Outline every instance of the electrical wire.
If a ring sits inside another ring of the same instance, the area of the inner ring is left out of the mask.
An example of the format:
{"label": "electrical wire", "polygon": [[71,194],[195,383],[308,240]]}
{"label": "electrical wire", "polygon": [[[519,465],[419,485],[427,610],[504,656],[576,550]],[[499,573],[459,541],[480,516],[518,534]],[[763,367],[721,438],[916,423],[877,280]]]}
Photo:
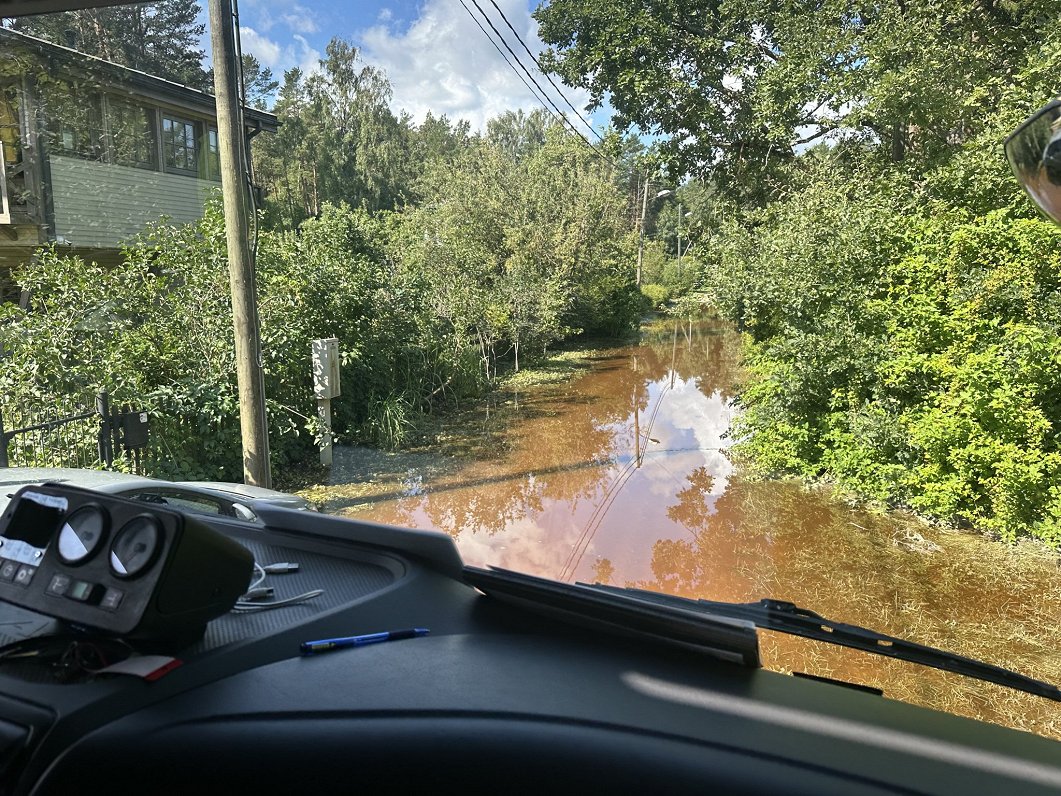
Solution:
{"label": "electrical wire", "polygon": [[578,541],[571,551],[558,580],[563,581],[574,576],[592,540],[619,493],[637,470],[647,451],[649,437],[664,397],[672,389],[668,383],[657,397],[646,428],[643,434],[645,440],[643,444],[641,439],[635,439],[635,455],[620,472],[606,490],[604,500],[599,504],[587,523]]}
{"label": "electrical wire", "polygon": [[235,603],[231,611],[235,613],[253,613],[302,603],[315,598],[324,593],[323,589],[314,589],[295,596],[273,600],[265,601],[261,598],[272,596],[272,588],[263,586],[268,574],[294,573],[298,571],[298,564],[284,562],[262,565],[255,560],[253,564],[255,575],[246,592]]}
{"label": "electrical wire", "polygon": [[247,592],[250,592],[262,585],[266,577],[266,573],[263,567],[256,561],[253,563],[254,570],[259,574],[256,580],[252,582],[248,588]]}
{"label": "electrical wire", "polygon": [[495,0],[490,1],[516,39],[531,58],[539,70],[546,78],[560,97],[582,122],[602,143],[605,139],[596,129],[583,118],[580,112],[576,109],[550,75],[543,67],[541,63],[515,29]]}
{"label": "electrical wire", "polygon": [[618,495],[637,470],[635,465],[637,460],[635,458],[630,460],[606,491],[604,500],[598,505],[583,531],[579,540],[573,548],[558,579],[562,582],[574,577],[585,553]]}
{"label": "electrical wire", "polygon": [[501,43],[512,57],[516,63],[538,89],[558,116],[567,126],[570,130],[580,138],[595,152],[599,152],[588,139],[579,132],[547,94],[509,45],[506,40],[480,5],[478,0],[472,0],[473,4],[482,16]]}
{"label": "electrical wire", "polygon": [[134,648],[122,639],[103,636],[66,633],[59,634],[21,639],[0,647],[0,663],[20,663],[50,665],[51,672],[57,681],[67,683],[98,673],[103,669],[135,654]]}
{"label": "electrical wire", "polygon": [[253,602],[238,600],[232,609],[233,613],[251,613],[300,604],[324,594],[324,589],[315,589],[298,595],[268,602]]}
{"label": "electrical wire", "polygon": [[[519,73],[516,68],[475,16],[464,0],[460,0],[462,6],[502,57],[506,63],[545,109],[557,118],[591,151],[599,158],[613,166],[617,165],[589,141],[567,118],[550,98],[519,59],[476,0],[472,2],[509,53],[537,89],[537,93]],[[546,104],[553,106],[551,110]],[[542,97],[546,98],[544,103]]]}
{"label": "electrical wire", "polygon": [[549,111],[549,109],[540,95],[515,68],[504,53],[486,30],[463,0],[459,0],[472,19],[505,61],[515,74],[532,94],[545,110]]}
{"label": "electrical wire", "polygon": [[246,190],[249,201],[252,232],[251,244],[252,262],[256,269],[257,250],[259,233],[257,215],[257,205],[254,194],[253,167],[245,134],[246,130],[244,112],[247,103],[246,84],[243,61],[239,17],[238,0],[233,0],[233,15],[234,39],[236,51],[239,100],[238,114],[240,134],[240,150],[247,182]]}

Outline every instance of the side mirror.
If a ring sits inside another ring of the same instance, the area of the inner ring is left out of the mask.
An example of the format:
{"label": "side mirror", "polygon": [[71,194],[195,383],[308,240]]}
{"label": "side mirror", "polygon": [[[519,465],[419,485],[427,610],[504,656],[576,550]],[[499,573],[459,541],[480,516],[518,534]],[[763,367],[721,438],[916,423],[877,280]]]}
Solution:
{"label": "side mirror", "polygon": [[1031,116],[1006,139],[1005,146],[1006,155],[1012,169],[1018,180],[1042,212],[1055,221],[1061,224],[1061,98],[1057,98]]}
{"label": "side mirror", "polygon": [[257,520],[257,517],[253,511],[248,507],[240,503],[232,502],[232,508],[235,516],[242,520],[249,521],[253,521]]}

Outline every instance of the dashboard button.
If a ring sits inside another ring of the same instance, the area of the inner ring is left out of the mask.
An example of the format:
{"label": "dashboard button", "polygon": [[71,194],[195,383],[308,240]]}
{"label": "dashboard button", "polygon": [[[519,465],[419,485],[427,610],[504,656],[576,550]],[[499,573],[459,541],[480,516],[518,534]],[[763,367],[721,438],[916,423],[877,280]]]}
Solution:
{"label": "dashboard button", "polygon": [[18,562],[4,559],[2,565],[0,565],[0,580],[9,582],[13,580],[18,570],[19,566]]}
{"label": "dashboard button", "polygon": [[121,590],[113,588],[108,588],[100,603],[100,607],[106,610],[115,611],[119,608],[124,595]]}
{"label": "dashboard button", "polygon": [[48,594],[55,596],[64,596],[71,583],[71,578],[63,574],[54,574],[46,590]]}
{"label": "dashboard button", "polygon": [[103,591],[102,585],[81,581],[73,581],[70,586],[66,595],[69,599],[90,604],[98,604]]}
{"label": "dashboard button", "polygon": [[18,569],[14,578],[14,583],[19,586],[26,587],[30,584],[37,569],[37,568],[23,563]]}

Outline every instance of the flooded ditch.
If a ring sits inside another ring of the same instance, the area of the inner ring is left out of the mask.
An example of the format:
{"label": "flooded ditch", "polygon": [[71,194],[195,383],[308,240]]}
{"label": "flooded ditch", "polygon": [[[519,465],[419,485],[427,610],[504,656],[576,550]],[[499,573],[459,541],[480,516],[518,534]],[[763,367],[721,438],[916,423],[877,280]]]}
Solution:
{"label": "flooded ditch", "polygon": [[[468,564],[501,566],[568,582],[585,581],[637,586],[695,598],[747,602],[767,597],[789,600],[824,616],[982,659],[1053,683],[1061,683],[1061,572],[1058,557],[1032,545],[1009,547],[976,535],[939,529],[900,513],[880,513],[846,505],[824,490],[808,489],[795,482],[746,480],[725,454],[739,376],[739,337],[719,322],[678,323],[661,321],[644,326],[640,344],[597,352],[583,372],[562,383],[500,393],[449,423],[430,450],[395,455],[354,448],[338,448],[332,486],[314,491],[326,510],[391,524],[440,530],[452,535]],[[801,639],[763,633],[764,664],[779,671],[798,671],[879,687],[887,696],[1061,738],[1061,713],[1057,703],[917,666]]]}

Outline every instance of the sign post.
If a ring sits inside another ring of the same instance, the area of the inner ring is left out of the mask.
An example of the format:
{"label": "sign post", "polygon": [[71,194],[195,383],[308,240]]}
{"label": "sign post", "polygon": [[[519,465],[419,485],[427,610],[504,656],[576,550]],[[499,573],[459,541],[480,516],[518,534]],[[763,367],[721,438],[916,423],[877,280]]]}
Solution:
{"label": "sign post", "polygon": [[320,461],[322,465],[331,467],[333,461],[331,421],[331,399],[340,396],[340,358],[337,338],[318,339],[312,342],[312,359],[314,394],[317,400],[318,415],[321,421],[322,431],[320,454]]}

